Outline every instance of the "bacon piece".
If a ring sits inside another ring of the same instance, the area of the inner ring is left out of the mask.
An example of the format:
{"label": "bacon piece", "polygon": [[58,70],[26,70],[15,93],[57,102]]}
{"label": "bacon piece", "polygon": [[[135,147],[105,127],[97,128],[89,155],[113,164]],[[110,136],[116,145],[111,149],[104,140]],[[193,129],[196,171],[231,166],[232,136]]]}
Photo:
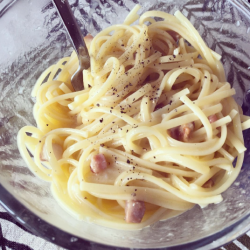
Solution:
{"label": "bacon piece", "polygon": [[187,142],[189,139],[191,134],[194,130],[195,125],[194,122],[192,122],[190,123],[184,124],[180,126],[176,127],[170,129],[170,133],[171,137],[175,139],[180,141]]}
{"label": "bacon piece", "polygon": [[184,124],[179,127],[179,135],[180,135],[179,137],[181,141],[186,142],[189,140],[191,134],[194,130],[194,122],[189,122],[191,123]]}
{"label": "bacon piece", "polygon": [[179,140],[180,135],[179,130],[180,126],[176,127],[170,129],[170,133],[171,137],[175,139],[175,140]]}
{"label": "bacon piece", "polygon": [[168,35],[171,35],[175,41],[179,40],[181,37],[178,33],[172,30],[171,30],[166,31],[170,34]]}
{"label": "bacon piece", "polygon": [[90,34],[86,34],[88,35],[84,37],[84,40],[86,44],[88,50],[89,50],[92,39],[93,41],[93,36]]}
{"label": "bacon piece", "polygon": [[[52,145],[52,149],[55,156],[57,160],[61,159],[62,157],[63,151],[62,146],[56,143],[53,143]],[[40,156],[41,161],[49,161],[49,157],[48,154],[50,154],[45,147],[45,145],[44,145],[41,153]]]}
{"label": "bacon piece", "polygon": [[107,168],[107,162],[105,156],[102,154],[96,154],[98,155],[94,155],[91,159],[91,162],[90,167],[92,172],[95,173],[99,173],[105,169]]}
{"label": "bacon piece", "polygon": [[125,221],[129,223],[140,223],[144,215],[146,209],[145,208],[145,203],[142,201],[131,200],[127,200],[126,202],[125,211]]}
{"label": "bacon piece", "polygon": [[201,187],[206,188],[210,188],[214,186],[214,181],[211,179],[210,179]]}
{"label": "bacon piece", "polygon": [[214,114],[210,116],[209,115],[208,119],[210,123],[212,123],[218,120],[218,118],[216,114]]}

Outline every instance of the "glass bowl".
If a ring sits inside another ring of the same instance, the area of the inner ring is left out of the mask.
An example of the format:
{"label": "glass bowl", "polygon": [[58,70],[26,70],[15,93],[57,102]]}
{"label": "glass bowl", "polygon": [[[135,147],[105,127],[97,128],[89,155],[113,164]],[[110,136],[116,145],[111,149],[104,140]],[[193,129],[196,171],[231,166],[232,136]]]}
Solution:
{"label": "glass bowl", "polygon": [[[43,70],[63,56],[68,56],[72,50],[70,43],[59,17],[52,3],[47,0],[36,1],[32,0],[6,0],[0,2],[0,131],[0,197],[1,203],[13,217],[31,232],[63,247],[70,249],[92,249],[131,248],[154,249],[158,248],[169,249],[207,249],[216,248],[233,240],[250,229],[250,150],[246,152],[243,168],[235,183],[223,194],[224,202],[201,209],[197,206],[191,210],[177,217],[164,222],[159,222],[149,227],[139,231],[122,231],[106,228],[74,219],[59,207],[51,195],[49,183],[44,182],[33,176],[21,158],[16,145],[16,136],[18,131],[22,126],[35,124],[32,114],[32,108],[34,101],[30,96],[33,85]],[[250,13],[249,3],[242,1],[210,0],[184,0],[180,1],[172,0],[94,0],[83,0],[70,2],[74,13],[78,20],[84,35],[88,32],[94,35],[104,28],[113,24],[122,22],[129,11],[137,2],[143,6],[142,11],[157,9],[172,13],[179,9],[188,17],[211,48],[221,54],[228,81],[237,89],[236,101],[242,105],[244,94],[249,88],[250,82]],[[250,137],[248,132],[244,133],[246,147],[250,145]]]}

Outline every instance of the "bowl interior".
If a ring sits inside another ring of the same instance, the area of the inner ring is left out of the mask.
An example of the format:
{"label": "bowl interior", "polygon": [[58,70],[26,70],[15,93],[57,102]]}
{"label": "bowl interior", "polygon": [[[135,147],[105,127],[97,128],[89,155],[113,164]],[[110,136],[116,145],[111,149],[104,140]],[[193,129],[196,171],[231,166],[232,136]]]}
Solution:
{"label": "bowl interior", "polygon": [[[220,237],[219,231],[227,228],[246,216],[250,215],[250,187],[249,183],[250,173],[250,151],[247,151],[242,171],[236,181],[223,195],[224,200],[220,204],[212,205],[202,209],[197,206],[191,210],[177,217],[164,222],[159,222],[140,231],[122,231],[105,228],[91,223],[76,220],[60,208],[51,195],[49,183],[45,183],[32,175],[21,158],[16,143],[16,136],[18,131],[22,126],[35,124],[32,114],[32,109],[34,101],[29,95],[36,80],[45,69],[63,56],[68,56],[72,50],[70,43],[59,17],[50,1],[19,0],[8,7],[0,5],[0,45],[0,179],[1,184],[7,189],[14,199],[18,200],[36,215],[37,221],[33,226],[33,231],[39,233],[43,232],[43,236],[52,241],[60,242],[60,234],[57,234],[58,240],[51,236],[51,230],[57,230],[49,225],[45,227],[39,222],[39,218],[73,235],[66,240],[74,246],[74,242],[81,238],[95,242],[119,247],[142,248],[150,248],[165,247],[190,243],[212,235],[214,241]],[[216,1],[186,0],[181,1],[129,0],[124,1],[120,0],[91,1],[83,0],[70,3],[82,29],[83,34],[90,33],[94,35],[104,28],[116,23],[121,23],[137,2],[142,5],[142,11],[157,9],[172,13],[179,9],[191,21],[205,40],[209,47],[221,54],[228,81],[236,88],[237,95],[236,100],[241,105],[245,91],[249,89],[250,83],[250,52],[249,48],[250,34],[250,18],[245,15],[246,10],[239,2],[237,7],[233,1],[220,0]],[[31,217],[20,215],[9,202],[4,204],[8,207],[12,207],[11,213],[18,214],[20,222],[29,225]],[[233,237],[231,233],[221,241],[217,241],[215,247],[225,243]],[[246,147],[250,142],[250,136],[245,133]],[[233,235],[238,234],[240,230],[236,228]]]}

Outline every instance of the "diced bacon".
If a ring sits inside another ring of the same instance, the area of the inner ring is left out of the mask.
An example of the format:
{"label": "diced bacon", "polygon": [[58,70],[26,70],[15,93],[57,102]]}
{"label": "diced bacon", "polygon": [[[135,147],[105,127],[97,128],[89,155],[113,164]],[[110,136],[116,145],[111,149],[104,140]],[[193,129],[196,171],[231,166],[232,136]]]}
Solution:
{"label": "diced bacon", "polygon": [[210,188],[214,186],[214,181],[211,179],[210,179],[201,187],[206,188]]}
{"label": "diced bacon", "polygon": [[170,34],[168,35],[171,35],[176,42],[179,38],[180,39],[181,36],[176,32],[172,30],[171,30],[166,31]]}
{"label": "diced bacon", "polygon": [[146,208],[145,209],[145,204],[143,201],[129,200],[127,202],[126,200],[125,213],[125,221],[129,223],[140,223],[144,215]]}
{"label": "diced bacon", "polygon": [[180,126],[176,127],[170,129],[170,133],[171,137],[177,140],[179,140],[180,135],[179,131],[179,127]]}
{"label": "diced bacon", "polygon": [[104,155],[102,154],[96,154],[98,155],[94,155],[91,159],[91,162],[90,167],[92,172],[95,173],[99,173],[105,169],[107,168],[107,162]]}
{"label": "diced bacon", "polygon": [[212,123],[218,120],[218,118],[216,114],[214,114],[210,116],[209,115],[208,119],[210,123]]}
{"label": "diced bacon", "polygon": [[86,34],[88,35],[84,37],[84,40],[86,44],[88,50],[89,50],[92,39],[93,41],[93,36],[90,34]]}
{"label": "diced bacon", "polygon": [[184,124],[179,127],[180,140],[184,142],[187,142],[189,139],[191,134],[194,130],[194,123],[192,122],[190,123]]}
{"label": "diced bacon", "polygon": [[[53,143],[52,145],[52,149],[55,156],[57,160],[61,159],[62,157],[63,151],[62,146],[56,143]],[[49,161],[49,157],[48,154],[50,154],[45,147],[45,145],[44,145],[41,153],[40,156],[41,161]]]}
{"label": "diced bacon", "polygon": [[191,135],[191,134],[194,130],[195,125],[194,122],[189,122],[191,123],[184,124],[180,126],[169,129],[171,137],[175,139],[180,141],[187,142],[189,139]]}

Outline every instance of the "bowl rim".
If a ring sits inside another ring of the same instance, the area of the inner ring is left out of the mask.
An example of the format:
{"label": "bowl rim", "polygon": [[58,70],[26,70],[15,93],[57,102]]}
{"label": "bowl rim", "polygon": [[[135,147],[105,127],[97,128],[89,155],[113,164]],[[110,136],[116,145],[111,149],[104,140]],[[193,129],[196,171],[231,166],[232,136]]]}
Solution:
{"label": "bowl rim", "polygon": [[[84,239],[84,238],[71,234],[57,227],[42,219],[20,202],[20,201],[13,197],[11,193],[0,184],[0,205],[19,223],[31,233],[46,240],[47,241],[67,249],[74,250],[80,250],[84,245],[84,249],[88,250],[99,249],[105,250],[116,249],[128,249],[130,248],[118,246],[118,247],[106,244],[99,243]],[[175,250],[186,249],[184,250],[200,249],[204,247],[211,249],[216,249],[220,247],[229,243],[243,234],[250,229],[250,214],[247,214],[237,221],[233,223],[229,226],[220,231],[213,234],[191,242],[179,245],[175,245],[167,247],[151,248],[138,248],[134,247],[133,249],[140,249],[155,250],[153,249]],[[238,232],[234,232],[234,230],[237,226],[241,225],[243,221],[247,221],[247,225],[242,231]],[[218,240],[222,238],[222,237],[226,237],[224,242],[220,241],[216,242]],[[47,235],[49,230],[49,236]]]}

